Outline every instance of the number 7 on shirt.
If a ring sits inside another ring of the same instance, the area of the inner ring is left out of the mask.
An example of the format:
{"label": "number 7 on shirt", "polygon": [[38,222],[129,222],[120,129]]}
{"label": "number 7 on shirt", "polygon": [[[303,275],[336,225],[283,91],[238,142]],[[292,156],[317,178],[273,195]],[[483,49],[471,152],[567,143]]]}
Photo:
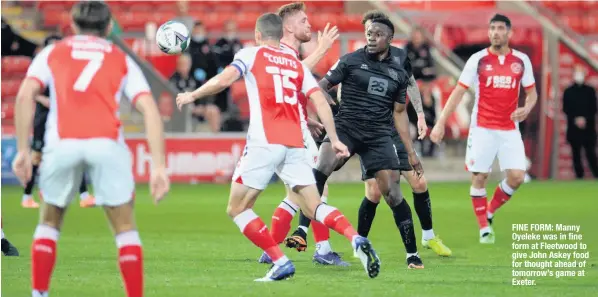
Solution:
{"label": "number 7 on shirt", "polygon": [[85,66],[72,87],[75,91],[84,92],[86,91],[92,80],[95,75],[101,67],[104,56],[104,52],[93,51],[73,50],[71,53],[71,57],[76,60],[87,60],[88,62],[86,66]]}

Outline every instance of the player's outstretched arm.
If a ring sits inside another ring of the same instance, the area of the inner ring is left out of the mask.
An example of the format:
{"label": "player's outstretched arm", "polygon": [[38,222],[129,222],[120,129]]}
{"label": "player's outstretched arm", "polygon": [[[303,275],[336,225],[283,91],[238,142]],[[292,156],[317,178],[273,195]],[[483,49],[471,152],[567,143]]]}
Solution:
{"label": "player's outstretched arm", "polygon": [[416,81],[413,75],[410,78],[409,86],[407,88],[407,93],[416,112],[418,117],[417,125],[418,129],[418,138],[423,139],[427,132],[427,126],[425,120],[425,116],[423,112],[423,107],[420,90],[419,89]]}
{"label": "player's outstretched arm", "polygon": [[216,94],[221,92],[229,87],[237,80],[241,77],[241,72],[235,67],[229,66],[224,69],[221,73],[215,76],[209,80],[199,88],[192,92],[187,92],[178,94],[176,100],[178,108],[181,109],[182,105],[194,102],[195,100],[199,100],[208,96]]}
{"label": "player's outstretched arm", "polygon": [[446,122],[448,118],[454,111],[461,101],[463,96],[467,89],[459,83],[452,92],[435,125],[430,135],[430,139],[435,143],[440,143],[444,135],[445,128]]}
{"label": "player's outstretched arm", "polygon": [[164,141],[164,133],[163,124],[160,116],[159,111],[154,99],[150,93],[144,93],[139,95],[135,102],[135,106],[143,115],[147,139],[152,159],[152,171],[150,184],[151,188],[151,193],[157,203],[165,196],[169,189],[170,184],[166,172]]}
{"label": "player's outstretched arm", "polygon": [[318,32],[318,45],[316,49],[306,58],[302,62],[307,66],[309,70],[313,72],[316,66],[326,54],[336,40],[339,36],[338,29],[335,25],[330,29],[330,23],[327,24],[323,32]]}

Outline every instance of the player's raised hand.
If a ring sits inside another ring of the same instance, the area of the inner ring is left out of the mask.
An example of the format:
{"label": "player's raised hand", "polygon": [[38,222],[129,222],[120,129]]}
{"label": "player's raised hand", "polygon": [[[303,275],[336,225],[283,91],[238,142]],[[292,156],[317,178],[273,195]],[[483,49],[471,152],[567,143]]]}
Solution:
{"label": "player's raised hand", "polygon": [[426,118],[422,115],[418,115],[417,128],[418,126],[418,139],[424,139],[427,133],[428,129],[425,119]]}
{"label": "player's raised hand", "polygon": [[168,192],[170,188],[170,182],[168,177],[164,168],[158,169],[153,169],[151,173],[150,180],[150,193],[154,199],[154,203],[157,204],[163,199]]}
{"label": "player's raised hand", "polygon": [[18,152],[14,160],[12,165],[13,171],[16,176],[23,186],[24,186],[28,183],[32,176],[32,166],[30,154],[25,152]]}
{"label": "player's raised hand", "polygon": [[326,23],[328,24],[325,27],[323,33],[322,31],[318,31],[318,46],[326,50],[327,50],[331,48],[333,44],[339,36],[339,32],[337,26],[332,26],[334,27],[330,28],[330,23]]}
{"label": "player's raised hand", "polygon": [[518,107],[511,115],[511,120],[518,122],[520,122],[526,119],[530,112],[530,111],[528,108],[524,107]]}
{"label": "player's raised hand", "polygon": [[437,123],[433,128],[430,134],[430,137],[431,141],[437,144],[440,144],[444,136],[445,132],[445,125],[440,123]]}
{"label": "player's raised hand", "polygon": [[182,110],[182,106],[184,105],[195,101],[195,98],[193,97],[191,92],[186,92],[182,93],[179,93],[176,98],[176,103],[179,110]]}
{"label": "player's raised hand", "polygon": [[331,145],[337,156],[343,158],[349,157],[350,155],[348,148],[341,142],[337,140],[338,141],[331,141]]}
{"label": "player's raised hand", "polygon": [[423,166],[416,152],[414,151],[408,154],[408,158],[409,162],[413,169],[413,174],[419,179],[423,176],[424,172]]}

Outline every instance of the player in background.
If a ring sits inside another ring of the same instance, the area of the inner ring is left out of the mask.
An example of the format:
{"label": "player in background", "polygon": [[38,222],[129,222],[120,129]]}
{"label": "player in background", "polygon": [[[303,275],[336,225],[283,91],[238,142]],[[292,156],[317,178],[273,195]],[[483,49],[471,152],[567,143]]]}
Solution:
{"label": "player in background", "polygon": [[[379,188],[391,210],[407,251],[407,268],[423,268],[423,264],[417,252],[417,247],[410,207],[401,194],[399,183],[399,160],[391,137],[393,129],[398,130],[407,152],[409,161],[418,177],[423,173],[423,168],[413,148],[408,128],[409,124],[405,108],[406,90],[410,80],[411,73],[390,54],[390,46],[394,33],[394,25],[387,19],[373,19],[367,31],[367,46],[344,56],[335,64],[320,82],[322,89],[327,90],[342,82],[341,96],[342,102],[335,118],[340,140],[347,145],[351,154],[359,154],[365,173],[375,177]],[[318,189],[321,192],[325,183],[334,170],[340,168],[349,159],[334,155],[329,143],[325,142],[321,145],[317,168],[314,172]],[[394,121],[394,128],[390,124]]]}
{"label": "player in background", "polygon": [[334,121],[326,99],[308,68],[294,56],[280,49],[280,40],[283,35],[283,21],[277,14],[267,13],[259,17],[256,23],[255,37],[257,46],[240,50],[229,67],[195,91],[179,94],[176,100],[179,107],[222,91],[242,76],[244,77],[250,104],[250,121],[245,151],[234,173],[227,210],[228,214],[247,238],[267,253],[274,264],[266,276],[255,281],[276,281],[291,277],[295,272],[295,266],[283,253],[264,223],[255,213],[252,208],[259,194],[266,188],[274,172],[298,195],[297,204],[311,219],[315,219],[344,236],[351,242],[353,249],[358,251],[366,272],[373,278],[379,274],[380,262],[368,239],[358,235],[345,216],[338,209],[321,202],[320,198],[306,153],[301,129],[300,109],[298,102],[298,93],[302,93],[312,100],[323,123],[329,132],[331,143],[330,150],[341,156],[348,156],[347,147],[338,139],[334,126]]}
{"label": "player in background", "polygon": [[[418,216],[422,230],[422,246],[431,249],[437,254],[441,256],[450,256],[452,252],[433,231],[431,201],[426,178],[423,175],[418,178],[409,162],[406,148],[398,134],[396,129],[393,129],[392,139],[396,148],[396,152],[399,159],[399,170],[401,174],[407,181],[412,189],[414,205],[415,210]],[[360,235],[367,237],[371,228],[376,213],[376,209],[382,198],[382,194],[379,189],[374,176],[368,174],[362,170],[362,177],[365,181],[365,195],[360,206],[358,214],[358,231]],[[407,89],[407,94],[418,116],[418,120],[417,124],[418,128],[419,139],[423,139],[426,135],[427,131],[427,126],[425,120],[420,92],[416,81],[411,71],[411,65],[405,50],[392,46],[390,48],[390,55],[400,63],[408,72],[410,76],[410,83]],[[362,23],[365,27],[366,33],[373,19],[388,19],[388,16],[379,11],[370,11],[363,15]]]}
{"label": "player in background", "polygon": [[[46,123],[48,115],[50,103],[50,91],[47,87],[43,94],[41,94],[35,97],[36,102],[35,109],[33,131],[33,138],[31,146],[32,153],[32,174],[31,178],[26,184],[21,204],[25,208],[38,208],[39,204],[32,198],[32,192],[40,163],[42,160],[42,152],[44,145],[44,138],[46,127]],[[88,193],[87,183],[84,175],[81,181],[79,189],[80,207],[91,207],[95,206],[95,198]],[[62,38],[55,36],[51,36],[44,41],[44,46],[47,46],[61,40]],[[40,200],[42,196],[42,193],[40,193]]]}
{"label": "player in background", "polygon": [[152,158],[150,189],[156,203],[162,199],[169,189],[169,181],[166,175],[162,121],[146,80],[137,64],[114,44],[104,39],[111,30],[111,11],[104,1],[86,1],[75,4],[72,9],[72,27],[76,35],[44,48],[34,59],[18,92],[15,109],[16,115],[17,154],[12,168],[23,185],[31,178],[31,161],[28,142],[33,116],[35,96],[39,95],[47,86],[50,90],[50,108],[46,133],[44,159],[40,168],[40,187],[44,197],[39,223],[35,231],[31,251],[32,297],[47,297],[52,273],[56,261],[57,243],[66,209],[77,190],[84,171],[88,170],[96,195],[96,205],[103,206],[113,231],[118,251],[118,262],[128,297],[143,297],[143,263],[142,248],[133,213],[134,184],[131,155],[124,141],[120,122],[118,118],[119,102],[123,93],[144,116],[147,136]]}
{"label": "player in background", "polygon": [[[300,2],[284,5],[277,11],[283,22],[283,36],[280,43],[282,49],[299,59],[298,49],[302,44],[311,40],[311,26],[305,12],[305,4]],[[294,201],[298,199],[290,196],[297,195],[285,184],[287,196],[275,210],[272,217],[271,230],[272,236],[277,243],[282,243],[290,230],[292,220],[299,208]],[[317,221],[313,221],[313,226],[316,249],[313,256],[313,262],[325,265],[333,265],[348,266],[349,264],[343,261],[337,253],[333,252],[329,241],[330,233],[329,228]],[[307,125],[318,127],[322,124],[307,117],[307,98],[298,93],[298,99],[300,104],[302,132],[310,163],[315,167],[318,154],[318,148]],[[311,72],[317,64],[324,56],[338,37],[338,30],[336,25],[329,30],[329,23],[322,32],[318,33],[318,46],[314,52],[302,61]],[[300,241],[285,241],[286,244],[303,252],[307,246],[306,240],[307,228],[297,230],[301,234]],[[271,260],[264,251],[257,262],[269,264]],[[307,222],[308,227],[311,220],[301,212],[300,221]],[[326,204],[328,192],[326,186],[321,200]]]}
{"label": "player in background", "polygon": [[19,256],[19,253],[17,248],[8,241],[9,240],[5,238],[5,235],[3,231],[3,227],[2,226],[1,235],[1,250],[4,256]]}
{"label": "player in background", "polygon": [[[531,62],[527,55],[509,47],[509,40],[513,33],[509,18],[503,15],[497,14],[490,20],[488,33],[491,46],[472,55],[468,60],[456,86],[449,98],[429,137],[436,143],[440,143],[445,133],[446,120],[458,105],[467,89],[473,87],[476,94],[475,103],[472,114],[465,161],[466,169],[472,173],[472,183],[470,193],[474,210],[480,229],[480,243],[491,244],[496,240],[491,226],[494,213],[507,202],[524,181],[527,166],[524,146],[518,126],[518,122],[524,121],[537,102],[537,95]],[[506,179],[502,180],[496,188],[492,200],[488,204],[486,188],[488,176],[493,162],[497,156],[501,171],[506,171]],[[518,107],[519,92],[522,86],[527,95],[524,107]]]}

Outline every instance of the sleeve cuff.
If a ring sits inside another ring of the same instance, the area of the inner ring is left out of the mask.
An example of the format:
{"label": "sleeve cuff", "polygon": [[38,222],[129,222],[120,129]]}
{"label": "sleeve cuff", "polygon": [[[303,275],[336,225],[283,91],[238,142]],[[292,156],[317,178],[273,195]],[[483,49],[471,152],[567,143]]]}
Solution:
{"label": "sleeve cuff", "polygon": [[240,76],[244,76],[244,73],[240,66],[235,64],[233,64],[229,65],[235,68],[239,71]]}
{"label": "sleeve cuff", "polygon": [[460,81],[459,80],[458,85],[459,85],[465,88],[465,89],[469,89],[469,86],[466,84]]}
{"label": "sleeve cuff", "polygon": [[524,86],[524,89],[527,90],[531,89],[531,88],[535,87],[535,85],[537,84],[533,83],[532,84],[528,86]]}
{"label": "sleeve cuff", "polygon": [[320,88],[319,87],[315,87],[309,90],[309,91],[305,93],[306,97],[309,98],[311,94],[313,94],[315,92],[320,90]]}
{"label": "sleeve cuff", "polygon": [[134,107],[136,104],[138,99],[143,95],[151,95],[151,92],[147,91],[142,91],[138,93],[131,99],[131,103]]}
{"label": "sleeve cuff", "polygon": [[[243,61],[239,59],[236,59],[230,64],[237,67],[238,68],[244,70],[240,72],[243,74],[244,73],[248,70],[246,65]],[[242,69],[241,67],[242,65]]]}
{"label": "sleeve cuff", "polygon": [[42,80],[37,77],[33,76],[29,76],[25,78],[31,79],[39,83],[42,90],[46,89],[45,88],[45,85]]}

